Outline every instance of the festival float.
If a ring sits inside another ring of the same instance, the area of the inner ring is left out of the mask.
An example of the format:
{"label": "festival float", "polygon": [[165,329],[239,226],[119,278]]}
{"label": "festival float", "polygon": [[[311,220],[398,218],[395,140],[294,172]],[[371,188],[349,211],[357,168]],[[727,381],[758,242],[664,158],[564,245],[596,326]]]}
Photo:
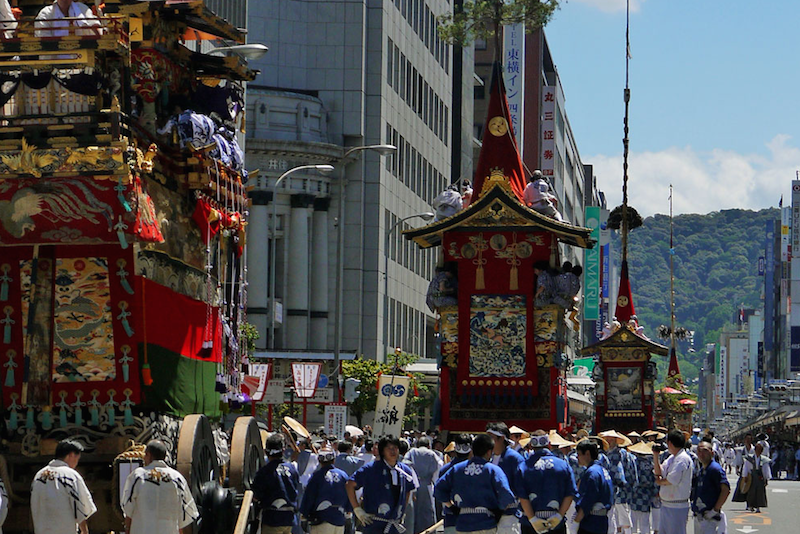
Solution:
{"label": "festival float", "polygon": [[[118,484],[142,457],[145,442],[155,437],[166,441],[174,464],[186,477],[201,508],[211,495],[234,513],[264,457],[256,420],[242,417],[236,421],[229,450],[218,423],[222,413],[246,401],[247,342],[244,338],[247,175],[235,134],[244,127],[243,84],[256,76],[240,58],[201,54],[198,41],[244,42],[245,36],[198,1],[157,1],[107,0],[97,19],[49,21],[47,29],[34,19],[43,2],[20,0],[21,15],[12,28],[0,34],[0,356],[2,360],[2,478],[13,501],[5,532],[32,531],[26,504],[33,474],[51,459],[57,441],[70,436],[85,445],[80,468],[100,510],[88,521],[91,531],[122,531]],[[226,471],[231,491],[218,489]],[[224,510],[217,508],[215,521],[224,521]]]}
{"label": "festival float", "polygon": [[450,431],[483,431],[488,421],[500,421],[526,428],[560,428],[566,420],[566,359],[563,354],[569,330],[565,305],[536,298],[538,278],[561,266],[561,245],[591,248],[590,229],[574,226],[528,207],[522,201],[525,177],[511,126],[500,68],[495,64],[485,136],[477,168],[473,200],[468,206],[423,227],[404,231],[404,236],[422,248],[441,247],[439,269],[429,291],[430,300],[439,317],[440,362],[439,397],[441,408],[441,428]]}

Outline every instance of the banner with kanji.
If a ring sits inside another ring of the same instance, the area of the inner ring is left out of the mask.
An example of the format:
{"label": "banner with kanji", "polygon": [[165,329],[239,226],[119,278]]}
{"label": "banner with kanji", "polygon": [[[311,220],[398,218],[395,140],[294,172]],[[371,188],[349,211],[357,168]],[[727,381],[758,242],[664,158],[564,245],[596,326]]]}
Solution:
{"label": "banner with kanji", "polygon": [[389,435],[396,437],[401,435],[410,380],[409,376],[382,375],[379,380],[378,393],[375,414],[375,421],[373,427],[374,436],[379,437]]}
{"label": "banner with kanji", "polygon": [[310,398],[314,396],[320,376],[322,363],[318,362],[292,362],[292,373],[295,391],[295,396],[299,398]]}
{"label": "banner with kanji", "polygon": [[243,378],[242,383],[242,387],[250,396],[253,402],[261,402],[264,397],[268,380],[270,368],[270,364],[250,364],[250,373]]}

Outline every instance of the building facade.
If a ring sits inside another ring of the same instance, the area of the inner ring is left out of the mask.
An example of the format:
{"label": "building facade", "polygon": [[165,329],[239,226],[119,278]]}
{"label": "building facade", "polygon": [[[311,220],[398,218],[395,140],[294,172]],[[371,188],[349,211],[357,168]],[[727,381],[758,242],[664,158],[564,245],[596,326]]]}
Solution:
{"label": "building facade", "polygon": [[[446,0],[308,2],[293,0],[266,0],[250,3],[249,42],[266,44],[271,50],[261,59],[250,63],[262,72],[248,90],[248,168],[259,168],[249,238],[250,315],[259,330],[258,348],[280,350],[334,350],[337,292],[341,280],[341,350],[383,360],[386,345],[424,356],[433,346],[433,317],[425,305],[425,293],[438,258],[402,240],[399,231],[422,221],[412,218],[397,226],[402,218],[431,211],[431,200],[451,182],[471,173],[471,159],[462,144],[471,142],[472,116],[472,76],[471,49],[455,50],[437,37],[435,18],[454,7]],[[325,176],[313,170],[292,172],[272,195],[278,178],[299,165],[333,164],[336,170]],[[382,156],[374,150],[357,151],[343,159],[349,148],[390,143],[398,148],[393,156]],[[388,273],[388,314],[384,314],[384,276]],[[268,283],[269,263],[275,263],[275,284]],[[273,211],[277,211],[277,232],[271,232]],[[341,263],[336,251],[341,230]],[[383,334],[385,317],[388,321],[388,340]],[[275,239],[274,259],[267,247]]]}

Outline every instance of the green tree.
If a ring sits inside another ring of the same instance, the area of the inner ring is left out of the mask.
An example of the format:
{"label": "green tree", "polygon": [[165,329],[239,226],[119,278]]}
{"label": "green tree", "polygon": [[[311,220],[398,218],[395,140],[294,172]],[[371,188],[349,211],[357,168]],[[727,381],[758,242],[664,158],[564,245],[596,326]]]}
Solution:
{"label": "green tree", "polygon": [[477,38],[488,39],[492,37],[499,40],[499,28],[504,25],[524,23],[527,31],[531,32],[547,24],[559,6],[559,0],[469,0],[464,2],[462,10],[439,16],[439,34],[442,39],[451,44],[469,44]]}

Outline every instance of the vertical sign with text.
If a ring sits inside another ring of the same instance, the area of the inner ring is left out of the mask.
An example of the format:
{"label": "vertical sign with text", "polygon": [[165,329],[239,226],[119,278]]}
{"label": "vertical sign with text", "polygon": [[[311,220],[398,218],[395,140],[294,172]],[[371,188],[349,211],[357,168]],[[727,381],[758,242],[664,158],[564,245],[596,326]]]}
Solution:
{"label": "vertical sign with text", "polygon": [[524,145],[523,140],[525,80],[524,66],[525,62],[525,27],[523,22],[504,26],[503,31],[503,60],[504,72],[503,77],[505,85],[510,117],[510,121],[520,155],[522,158]]}
{"label": "vertical sign with text", "polygon": [[555,156],[556,146],[555,142],[556,122],[555,116],[557,108],[556,104],[557,98],[557,86],[543,86],[541,108],[542,115],[541,126],[541,140],[540,145],[541,149],[540,160],[541,160],[540,169],[544,176],[548,177],[552,185],[555,186],[554,180],[555,174]]}
{"label": "vertical sign with text", "polygon": [[328,436],[335,435],[341,439],[344,435],[347,422],[347,406],[344,402],[340,404],[329,404],[325,405],[325,411],[324,415],[325,423],[325,431]]}
{"label": "vertical sign with text", "polygon": [[600,208],[596,206],[586,206],[585,213],[586,226],[592,230],[590,238],[596,241],[593,248],[584,250],[584,320],[595,321],[600,318],[600,249],[599,245],[600,233]]}
{"label": "vertical sign with text", "polygon": [[388,375],[380,375],[373,430],[374,436],[379,437],[390,435],[398,438],[401,434],[410,379],[406,376]]}

